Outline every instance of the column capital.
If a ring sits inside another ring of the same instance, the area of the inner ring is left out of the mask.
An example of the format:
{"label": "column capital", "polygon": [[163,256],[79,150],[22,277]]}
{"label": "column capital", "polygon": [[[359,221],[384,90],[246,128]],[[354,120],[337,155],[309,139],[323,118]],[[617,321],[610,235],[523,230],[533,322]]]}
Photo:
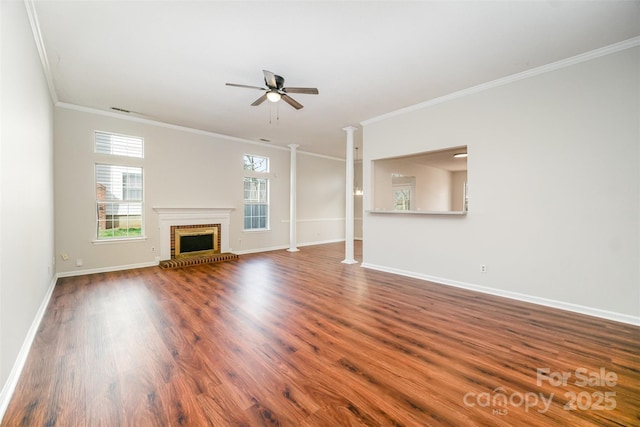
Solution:
{"label": "column capital", "polygon": [[352,126],[348,126],[346,127],[345,127],[341,130],[348,132],[348,133],[352,133],[357,130],[357,127]]}
{"label": "column capital", "polygon": [[297,149],[300,145],[298,144],[288,144],[288,148],[289,147],[293,150]]}

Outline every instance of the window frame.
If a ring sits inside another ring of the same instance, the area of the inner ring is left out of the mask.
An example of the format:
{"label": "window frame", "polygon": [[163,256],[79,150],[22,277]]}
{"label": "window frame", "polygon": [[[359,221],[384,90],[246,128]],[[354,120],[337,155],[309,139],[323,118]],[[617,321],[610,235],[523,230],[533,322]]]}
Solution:
{"label": "window frame", "polygon": [[[146,239],[145,223],[146,225],[145,204],[146,190],[144,160],[144,138],[96,130],[94,134],[94,155],[93,182],[95,219],[94,220],[93,243],[109,243],[142,240]],[[121,147],[115,152],[97,151],[97,139],[99,134],[116,136],[130,139],[135,142],[139,142],[140,146],[133,149],[134,155],[126,155],[127,147]],[[133,228],[139,223],[140,232],[132,235],[115,235],[109,236],[101,235],[101,226],[104,230],[109,223],[107,212],[110,207],[118,206],[117,215],[111,214],[111,228],[115,231],[119,226],[115,227],[116,216],[118,220],[124,219],[127,232]],[[112,194],[119,194],[120,197],[106,197],[100,194],[100,186],[105,184],[98,175],[100,168],[105,168],[102,173],[108,173],[108,183],[103,191],[112,191]],[[134,187],[130,188],[126,186],[132,173],[140,176],[140,183],[136,182]],[[119,185],[114,186],[113,173],[120,173]],[[140,198],[130,199],[132,192],[140,194]],[[121,207],[124,207],[124,214],[120,215]],[[131,208],[135,209],[136,214],[131,214]]]}
{"label": "window frame", "polygon": [[[94,153],[98,155],[114,156],[120,158],[144,159],[144,138],[136,136],[122,134],[97,130],[94,130]],[[138,141],[140,142],[140,148],[135,150],[136,154],[139,150],[140,155],[127,154],[135,151],[130,148],[126,146],[124,152],[114,151],[113,149],[109,152],[98,151],[98,136],[99,134],[112,136],[118,138],[125,140]]]}
{"label": "window frame", "polygon": [[[255,155],[251,154],[243,154],[243,177],[242,181],[243,207],[243,231],[248,232],[252,232],[269,231],[270,229],[271,210],[270,197],[270,158],[266,156]],[[265,186],[265,202],[247,202],[247,198],[245,197],[246,189],[246,183],[247,179],[256,180],[254,179],[264,180]],[[264,214],[265,218],[265,227],[253,227],[247,228],[247,220],[255,217],[252,215],[247,217],[247,206],[265,206],[266,213]],[[248,169],[246,161],[247,157],[264,159],[266,164],[266,168],[260,168],[263,170]]]}

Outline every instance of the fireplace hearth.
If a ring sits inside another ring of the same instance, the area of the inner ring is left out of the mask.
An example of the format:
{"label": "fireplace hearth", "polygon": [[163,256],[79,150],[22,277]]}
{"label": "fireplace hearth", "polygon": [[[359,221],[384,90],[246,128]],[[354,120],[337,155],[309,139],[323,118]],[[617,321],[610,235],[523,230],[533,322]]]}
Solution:
{"label": "fireplace hearth", "polygon": [[229,244],[229,236],[230,214],[233,209],[221,208],[153,208],[158,213],[160,230],[160,249],[159,266],[163,268],[172,268],[237,259],[237,255],[232,253]]}

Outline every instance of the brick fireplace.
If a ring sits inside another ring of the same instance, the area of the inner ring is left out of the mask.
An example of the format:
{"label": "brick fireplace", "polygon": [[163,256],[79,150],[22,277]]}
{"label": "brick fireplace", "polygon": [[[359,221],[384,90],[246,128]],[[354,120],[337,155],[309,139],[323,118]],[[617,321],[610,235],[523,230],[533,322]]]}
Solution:
{"label": "brick fireplace", "polygon": [[214,227],[218,227],[218,252],[223,253],[231,252],[229,241],[229,235],[230,215],[234,208],[163,208],[157,207],[153,209],[158,213],[158,221],[160,232],[160,261],[173,259],[175,256],[175,229],[181,229]]}

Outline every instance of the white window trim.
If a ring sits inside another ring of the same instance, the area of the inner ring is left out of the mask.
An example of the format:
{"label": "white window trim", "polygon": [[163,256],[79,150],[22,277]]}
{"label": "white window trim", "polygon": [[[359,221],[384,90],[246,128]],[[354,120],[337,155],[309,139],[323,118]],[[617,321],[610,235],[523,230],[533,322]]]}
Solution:
{"label": "white window trim", "polygon": [[[243,227],[241,231],[251,233],[271,231],[271,188],[271,158],[267,156],[244,153],[242,158],[243,176],[243,210],[242,223]],[[245,228],[244,225],[246,218],[244,212],[245,203],[244,194],[244,178],[256,178],[265,179],[267,186],[267,199],[266,203],[267,207],[267,220],[266,227],[262,228]],[[244,169],[244,159],[246,156],[263,158],[267,159],[267,171],[256,171]]]}
{"label": "white window trim", "polygon": [[[145,147],[144,137],[116,133],[107,131],[95,130],[93,143],[94,149],[94,159],[93,186],[94,208],[95,215],[93,223],[93,238],[91,242],[98,245],[107,244],[114,244],[147,240],[146,231],[146,172],[144,167]],[[141,169],[142,177],[142,197],[140,201],[141,207],[141,228],[139,236],[126,237],[106,238],[100,239],[98,236],[98,212],[97,208],[98,204],[96,189],[97,182],[95,169],[97,165],[102,165],[124,167],[136,167]],[[96,133],[108,134],[141,140],[142,144],[142,157],[116,154],[112,154],[96,152]]]}
{"label": "white window trim", "polygon": [[110,244],[125,243],[145,241],[148,240],[147,236],[143,235],[144,236],[139,236],[127,238],[121,238],[105,239],[97,240],[95,239],[91,241],[92,243],[97,245]]}

